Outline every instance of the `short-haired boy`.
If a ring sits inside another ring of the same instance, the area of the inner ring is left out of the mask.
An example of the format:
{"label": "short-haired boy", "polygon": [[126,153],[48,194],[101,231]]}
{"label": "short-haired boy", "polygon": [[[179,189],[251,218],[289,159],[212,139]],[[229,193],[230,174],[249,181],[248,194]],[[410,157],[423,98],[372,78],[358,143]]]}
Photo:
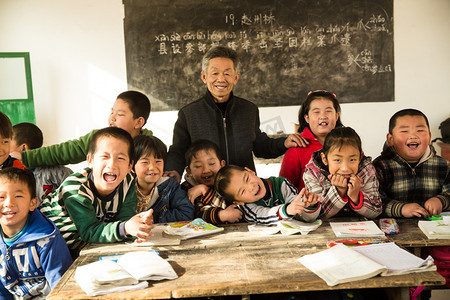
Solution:
{"label": "short-haired boy", "polygon": [[258,178],[253,170],[233,165],[227,165],[219,170],[216,176],[215,185],[216,190],[226,199],[234,202],[240,205],[246,221],[267,225],[275,225],[280,219],[294,218],[302,221],[311,222],[317,218],[320,212],[320,206],[319,204],[320,196],[314,193],[307,192],[304,187],[298,194],[298,190],[286,179],[282,177],[271,177],[267,179]]}
{"label": "short-haired boy", "polygon": [[94,134],[90,143],[87,158],[88,166],[83,173],[76,173],[69,176],[55,192],[43,200],[40,210],[55,223],[60,230],[74,257],[85,243],[110,243],[124,240],[131,236],[135,236],[145,239],[151,236],[150,232],[153,227],[152,210],[136,215],[137,197],[134,177],[130,173],[133,163],[134,145],[130,134],[124,130],[116,127],[109,127],[99,130]]}
{"label": "short-haired boy", "polygon": [[187,192],[190,201],[194,204],[196,212],[196,217],[199,217],[209,223],[215,224],[226,223],[234,223],[239,221],[242,217],[242,212],[237,207],[237,205],[226,201],[214,188],[214,181],[217,173],[221,167],[225,166],[225,162],[221,157],[220,151],[217,145],[211,141],[202,139],[194,142],[190,145],[185,154],[186,162],[186,171],[185,180],[182,184],[182,188]]}
{"label": "short-haired boy", "polygon": [[161,223],[192,220],[194,219],[194,208],[187,196],[176,179],[172,177],[163,176],[164,170],[164,163],[167,157],[167,147],[161,140],[153,136],[138,135],[134,140],[134,145],[135,149],[134,156],[136,160],[134,166],[134,170],[136,174],[136,183],[138,204],[137,208],[137,212],[141,212],[153,209],[153,219],[155,223]]}
{"label": "short-haired boy", "polygon": [[37,201],[33,174],[27,170],[10,167],[0,170],[0,221],[2,237],[0,241],[0,299],[12,299],[16,298],[25,299],[31,298],[36,299],[45,297],[57,283],[72,263],[71,256],[64,240],[55,225],[36,209]]}
{"label": "short-haired boy", "polygon": [[379,157],[374,160],[373,164],[376,168],[380,186],[380,192],[383,203],[384,213],[389,217],[429,217],[450,209],[450,179],[448,162],[437,154],[431,144],[431,136],[428,119],[422,112],[414,109],[404,109],[394,114],[389,121],[389,132],[387,136],[387,145]]}
{"label": "short-haired boy", "polygon": [[[32,168],[42,166],[54,166],[80,163],[86,159],[89,145],[92,138],[97,130],[93,130],[78,139],[70,140],[62,143],[27,151],[20,153],[13,153],[13,156],[21,160],[27,167]],[[108,125],[111,127],[116,127],[124,129],[133,137],[140,134],[147,135],[152,135],[152,131],[147,129],[141,128],[146,124],[151,108],[149,99],[143,94],[137,91],[125,91],[117,96],[115,103],[111,109],[111,113],[108,119]]]}
{"label": "short-haired boy", "polygon": [[[41,201],[49,194],[55,191],[69,175],[73,173],[71,169],[63,166],[50,166],[48,167],[38,167],[31,169],[36,179],[36,191],[38,199],[38,208]],[[23,122],[13,126],[13,133],[10,152],[22,152],[29,150],[40,148],[43,143],[43,134],[39,127],[31,123]]]}
{"label": "short-haired boy", "polygon": [[7,116],[2,112],[0,110],[0,169],[10,167],[14,167],[22,169],[26,168],[21,162],[21,161],[14,158],[10,156],[11,140],[13,133],[12,124],[8,116]]}

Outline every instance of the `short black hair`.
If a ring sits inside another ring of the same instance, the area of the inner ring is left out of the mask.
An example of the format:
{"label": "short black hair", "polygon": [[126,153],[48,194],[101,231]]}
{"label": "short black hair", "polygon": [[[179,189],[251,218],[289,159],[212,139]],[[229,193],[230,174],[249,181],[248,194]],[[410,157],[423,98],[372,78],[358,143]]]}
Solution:
{"label": "short black hair", "polygon": [[360,154],[360,159],[363,155],[362,144],[361,140],[359,136],[353,128],[349,127],[336,127],[328,133],[325,139],[323,147],[321,151],[326,157],[330,150],[335,149],[341,149],[345,145],[349,145],[354,147],[359,150]]}
{"label": "short black hair", "polygon": [[137,120],[140,116],[144,118],[144,126],[147,121],[151,110],[151,105],[150,101],[147,96],[140,92],[136,91],[125,91],[118,95],[116,99],[120,99],[124,101],[129,105],[130,109],[133,114],[133,118]]}
{"label": "short black hair", "polygon": [[428,119],[425,114],[418,110],[409,108],[410,109],[404,109],[397,112],[390,118],[389,123],[389,133],[392,134],[394,128],[395,128],[397,120],[399,117],[408,116],[422,116],[425,120],[425,121],[429,131],[430,129],[429,123]]}
{"label": "short black hair", "polygon": [[198,153],[198,152],[203,150],[207,152],[209,151],[213,151],[216,155],[220,162],[221,161],[223,160],[220,149],[219,148],[217,144],[209,140],[203,139],[199,139],[192,143],[188,148],[185,153],[185,158],[187,167],[189,168],[193,158],[195,158]]}
{"label": "short black hair", "polygon": [[308,124],[305,119],[305,115],[308,115],[311,105],[314,100],[323,98],[331,101],[335,110],[339,115],[335,127],[339,127],[343,126],[340,114],[341,110],[340,105],[335,94],[332,93],[325,90],[317,90],[309,93],[307,97],[301,106],[298,117],[299,127],[298,132],[300,133],[306,128],[310,128]]}
{"label": "short black hair", "polygon": [[40,148],[43,144],[43,136],[42,132],[39,127],[32,123],[25,122],[13,125],[13,134],[12,138],[16,143],[18,145],[26,144],[29,149],[33,149]]}
{"label": "short black hair", "polygon": [[93,155],[96,153],[97,149],[98,140],[105,138],[115,138],[123,141],[129,145],[128,154],[130,159],[130,163],[134,161],[134,145],[133,140],[131,136],[128,132],[123,129],[116,127],[106,127],[95,132],[89,144],[88,154]]}
{"label": "short black hair", "polygon": [[2,112],[0,110],[0,134],[2,138],[12,138],[12,124],[8,116]]}
{"label": "short black hair", "polygon": [[214,187],[217,192],[226,200],[230,202],[234,201],[234,195],[227,194],[225,191],[230,184],[231,178],[231,177],[235,171],[239,171],[244,172],[245,168],[240,166],[234,165],[227,165],[223,167],[217,172],[216,177],[214,183]]}
{"label": "short black hair", "polygon": [[7,181],[14,181],[24,183],[28,188],[32,199],[33,198],[37,197],[36,194],[36,183],[35,178],[32,172],[26,169],[22,169],[13,167],[6,167],[8,168],[1,169],[0,172],[0,182],[4,180]]}
{"label": "short black hair", "polygon": [[134,138],[134,153],[135,161],[134,166],[141,157],[145,155],[145,156],[153,154],[157,158],[166,161],[167,157],[167,146],[158,138],[154,136],[139,135]]}

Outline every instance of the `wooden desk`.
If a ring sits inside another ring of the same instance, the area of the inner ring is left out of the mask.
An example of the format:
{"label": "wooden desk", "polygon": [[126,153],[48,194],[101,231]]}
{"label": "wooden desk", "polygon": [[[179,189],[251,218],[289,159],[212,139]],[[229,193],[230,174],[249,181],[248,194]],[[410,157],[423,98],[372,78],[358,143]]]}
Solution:
{"label": "wooden desk", "polygon": [[[151,282],[149,289],[104,295],[103,299],[160,299],[228,295],[249,295],[253,294],[342,289],[383,288],[393,288],[401,298],[409,299],[409,287],[421,285],[433,286],[445,284],[445,279],[436,272],[427,272],[387,277],[377,277],[330,287],[321,279],[302,265],[296,259],[304,255],[309,254],[325,249],[327,239],[336,239],[329,225],[325,223],[315,231],[305,236],[298,235],[284,236],[279,234],[272,236],[259,236],[248,232],[247,224],[226,225],[224,232],[211,236],[183,241],[176,246],[155,247],[163,258],[169,261],[179,276],[178,279],[159,282]],[[103,255],[124,253],[130,251],[150,249],[146,247],[138,248],[123,244],[113,245],[91,245],[82,251],[81,255],[69,269],[47,299],[91,299],[79,287],[73,277],[76,267],[96,261]]]}

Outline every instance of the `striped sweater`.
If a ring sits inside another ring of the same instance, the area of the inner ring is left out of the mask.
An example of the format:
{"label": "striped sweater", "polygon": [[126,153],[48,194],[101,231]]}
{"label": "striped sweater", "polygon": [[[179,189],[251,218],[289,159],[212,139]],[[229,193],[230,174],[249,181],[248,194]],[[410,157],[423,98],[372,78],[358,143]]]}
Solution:
{"label": "striped sweater", "polygon": [[132,175],[128,174],[123,181],[119,184],[111,201],[101,201],[89,186],[88,179],[88,175],[91,171],[91,168],[86,168],[83,173],[76,173],[69,176],[55,192],[44,199],[39,209],[44,214],[56,224],[70,249],[78,250],[86,243],[107,243],[120,241],[127,237],[124,232],[124,222],[128,220],[136,214],[137,201],[135,180]]}

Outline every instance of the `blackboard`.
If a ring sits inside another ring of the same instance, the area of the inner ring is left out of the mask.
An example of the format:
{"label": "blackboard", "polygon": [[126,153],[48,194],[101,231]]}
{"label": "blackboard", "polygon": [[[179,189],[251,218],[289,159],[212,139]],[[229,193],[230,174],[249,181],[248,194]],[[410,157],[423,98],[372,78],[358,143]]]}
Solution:
{"label": "blackboard", "polygon": [[218,44],[234,48],[240,55],[241,62],[240,69],[241,77],[234,89],[234,94],[252,101],[260,107],[300,105],[310,90],[324,89],[334,92],[342,103],[394,101],[393,0],[317,0],[313,1],[287,0],[150,0],[124,0],[125,15],[124,27],[128,88],[142,91],[148,95],[152,104],[152,111],[176,110],[202,96],[207,89],[200,77],[202,56],[211,47]]}

